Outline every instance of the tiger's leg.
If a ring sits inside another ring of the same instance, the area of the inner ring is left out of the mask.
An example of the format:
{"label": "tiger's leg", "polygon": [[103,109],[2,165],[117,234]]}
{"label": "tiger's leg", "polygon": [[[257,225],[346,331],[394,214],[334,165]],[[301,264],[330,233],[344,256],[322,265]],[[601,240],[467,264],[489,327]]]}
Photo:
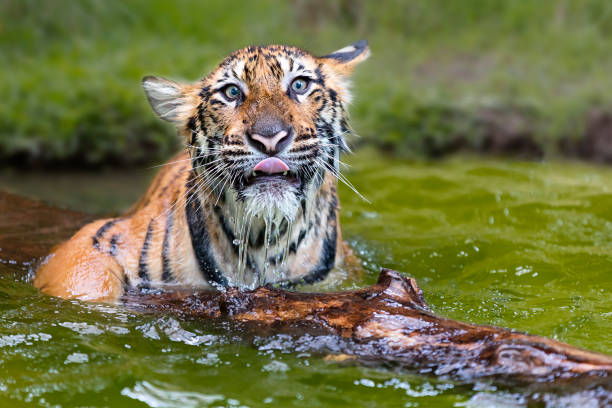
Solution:
{"label": "tiger's leg", "polygon": [[125,282],[124,271],[113,255],[113,248],[102,247],[96,240],[96,233],[109,221],[101,220],[87,225],[75,234],[71,239],[57,247],[50,256],[39,268],[34,279],[34,286],[51,295],[69,299],[76,299],[92,301],[115,301],[122,295]]}

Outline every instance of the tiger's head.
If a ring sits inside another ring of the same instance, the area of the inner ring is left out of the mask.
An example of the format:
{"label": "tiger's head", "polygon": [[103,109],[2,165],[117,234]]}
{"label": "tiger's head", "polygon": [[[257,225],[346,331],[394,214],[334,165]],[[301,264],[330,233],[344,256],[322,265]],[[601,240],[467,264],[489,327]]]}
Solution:
{"label": "tiger's head", "polygon": [[174,123],[185,139],[194,170],[198,176],[218,198],[244,203],[255,212],[278,213],[288,220],[293,219],[304,201],[318,190],[327,172],[338,175],[339,152],[348,150],[345,137],[348,132],[346,105],[350,100],[348,78],[357,64],[368,57],[369,51],[366,41],[360,41],[322,57],[316,57],[298,48],[286,46],[252,46],[234,52],[207,76],[193,84],[183,84],[158,77],[147,76],[141,81],[153,110],[163,119]]}

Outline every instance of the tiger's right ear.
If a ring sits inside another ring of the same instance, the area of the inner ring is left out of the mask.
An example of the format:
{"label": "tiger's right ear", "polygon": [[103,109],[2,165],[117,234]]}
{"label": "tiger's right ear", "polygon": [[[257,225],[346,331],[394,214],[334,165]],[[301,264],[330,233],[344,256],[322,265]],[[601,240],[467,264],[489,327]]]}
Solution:
{"label": "tiger's right ear", "polygon": [[178,83],[161,77],[151,76],[147,76],[142,79],[142,85],[151,107],[160,118],[170,122],[177,123],[181,120],[181,114],[185,108],[185,87]]}

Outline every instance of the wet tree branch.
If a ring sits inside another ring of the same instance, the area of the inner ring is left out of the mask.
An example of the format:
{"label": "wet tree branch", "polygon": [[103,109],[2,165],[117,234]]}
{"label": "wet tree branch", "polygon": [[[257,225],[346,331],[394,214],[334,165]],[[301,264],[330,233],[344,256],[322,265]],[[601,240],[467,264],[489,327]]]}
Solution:
{"label": "wet tree branch", "polygon": [[384,269],[375,285],[360,290],[332,293],[308,293],[290,292],[270,287],[262,287],[252,291],[242,291],[230,288],[224,292],[180,292],[149,294],[130,292],[123,299],[128,305],[141,311],[168,312],[194,318],[234,322],[249,334],[262,335],[285,333],[293,335],[332,335],[335,340],[334,352],[349,356],[363,362],[382,363],[464,380],[471,380],[488,377],[513,383],[596,383],[612,387],[612,357],[586,351],[553,340],[496,327],[473,325],[437,316],[432,313],[414,279],[403,277],[395,271]]}

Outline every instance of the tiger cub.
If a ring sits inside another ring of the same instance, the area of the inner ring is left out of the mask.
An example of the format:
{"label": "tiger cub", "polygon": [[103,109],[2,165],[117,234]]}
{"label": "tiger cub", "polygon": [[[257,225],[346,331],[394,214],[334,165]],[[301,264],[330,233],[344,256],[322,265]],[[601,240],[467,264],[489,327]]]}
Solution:
{"label": "tiger cub", "polygon": [[91,222],[54,250],[36,273],[34,284],[44,292],[56,296],[94,301],[117,301],[127,287],[158,287],[168,285],[203,287],[239,286],[250,289],[267,283],[293,285],[323,280],[331,269],[343,262],[348,252],[341,239],[337,185],[340,152],[348,150],[345,137],[349,130],[346,107],[349,101],[348,78],[357,64],[369,57],[369,48],[364,40],[322,57],[316,57],[298,48],[287,46],[252,46],[234,52],[207,76],[191,85],[147,75],[141,83],[152,107],[159,117],[175,124],[186,145],[186,150],[163,167],[144,196],[124,216]]}

